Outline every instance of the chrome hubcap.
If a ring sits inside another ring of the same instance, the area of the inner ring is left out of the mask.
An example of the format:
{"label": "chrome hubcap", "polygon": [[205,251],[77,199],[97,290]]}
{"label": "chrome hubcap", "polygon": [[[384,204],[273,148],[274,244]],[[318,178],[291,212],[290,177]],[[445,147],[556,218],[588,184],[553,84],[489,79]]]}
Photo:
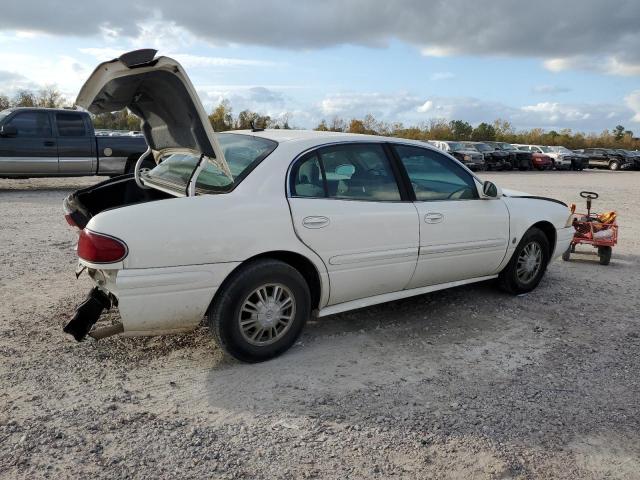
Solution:
{"label": "chrome hubcap", "polygon": [[283,337],[292,325],[295,314],[295,303],[293,295],[287,287],[281,284],[267,284],[258,288],[248,295],[242,305],[239,317],[240,330],[245,340],[252,345],[263,346],[271,344]]}
{"label": "chrome hubcap", "polygon": [[525,246],[518,257],[516,273],[519,280],[524,283],[528,283],[533,280],[538,273],[542,265],[542,250],[539,244],[535,242],[531,242]]}

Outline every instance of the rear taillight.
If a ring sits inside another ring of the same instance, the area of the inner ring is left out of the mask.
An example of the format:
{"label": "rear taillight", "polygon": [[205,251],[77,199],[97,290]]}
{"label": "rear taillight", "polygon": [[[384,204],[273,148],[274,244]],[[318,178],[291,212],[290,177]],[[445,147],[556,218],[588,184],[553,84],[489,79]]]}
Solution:
{"label": "rear taillight", "polygon": [[75,228],[79,228],[75,221],[73,219],[71,214],[69,213],[68,213],[64,215],[64,217],[66,221],[71,227]]}
{"label": "rear taillight", "polygon": [[123,241],[108,235],[94,232],[90,230],[85,229],[81,231],[77,248],[78,256],[84,260],[94,263],[113,263],[118,262],[124,259],[128,252],[127,246]]}

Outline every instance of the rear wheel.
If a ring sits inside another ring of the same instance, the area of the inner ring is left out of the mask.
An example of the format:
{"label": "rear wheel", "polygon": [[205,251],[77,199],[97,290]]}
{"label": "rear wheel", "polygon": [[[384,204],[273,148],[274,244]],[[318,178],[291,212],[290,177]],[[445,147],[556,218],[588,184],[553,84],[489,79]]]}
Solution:
{"label": "rear wheel", "polygon": [[300,334],[310,313],[310,296],[309,289],[303,277],[296,269],[281,261],[270,259],[262,259],[250,263],[233,273],[214,300],[207,313],[208,324],[214,338],[220,347],[228,354],[241,361],[252,363],[263,361],[278,356],[292,346]]}
{"label": "rear wheel", "polygon": [[501,273],[499,277],[502,288],[511,293],[517,294],[530,292],[538,286],[545,272],[549,260],[550,248],[547,238],[541,230],[535,227],[531,227],[525,234],[518,245],[509,263]]}
{"label": "rear wheel", "polygon": [[569,261],[570,260],[571,250],[572,252],[571,247],[568,247],[562,255],[562,259],[565,261]]}
{"label": "rear wheel", "polygon": [[604,247],[598,247],[598,249],[599,261],[601,265],[609,265],[612,254],[612,249],[609,245]]}

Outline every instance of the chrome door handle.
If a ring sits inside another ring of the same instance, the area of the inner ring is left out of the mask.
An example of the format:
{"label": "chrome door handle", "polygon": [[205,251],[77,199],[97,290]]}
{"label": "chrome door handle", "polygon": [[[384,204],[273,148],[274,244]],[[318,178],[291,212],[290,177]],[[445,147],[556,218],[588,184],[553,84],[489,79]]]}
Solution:
{"label": "chrome door handle", "polygon": [[425,213],[424,220],[426,223],[431,223],[433,224],[442,222],[444,219],[444,215],[440,213],[430,212],[426,214]]}
{"label": "chrome door handle", "polygon": [[327,226],[330,222],[330,218],[323,216],[310,216],[304,218],[302,222],[303,226],[307,228],[314,229],[322,228]]}

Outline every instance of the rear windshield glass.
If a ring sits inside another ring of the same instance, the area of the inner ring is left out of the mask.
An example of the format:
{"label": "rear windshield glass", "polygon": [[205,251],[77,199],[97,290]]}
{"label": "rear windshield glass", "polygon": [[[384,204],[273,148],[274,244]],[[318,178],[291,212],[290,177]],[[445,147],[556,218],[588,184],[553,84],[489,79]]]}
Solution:
{"label": "rear windshield glass", "polygon": [[13,111],[10,110],[2,110],[4,111],[0,111],[0,121],[1,121]]}
{"label": "rear windshield glass", "polygon": [[[207,161],[197,180],[196,189],[199,193],[218,193],[231,190],[254,168],[276,148],[277,143],[267,139],[247,135],[233,134],[217,134],[218,141],[223,150],[225,158],[231,172],[233,179],[229,178],[213,161]],[[159,164],[144,176],[153,182],[181,190],[185,189],[199,159],[198,155],[186,153],[174,153],[163,156]]]}

